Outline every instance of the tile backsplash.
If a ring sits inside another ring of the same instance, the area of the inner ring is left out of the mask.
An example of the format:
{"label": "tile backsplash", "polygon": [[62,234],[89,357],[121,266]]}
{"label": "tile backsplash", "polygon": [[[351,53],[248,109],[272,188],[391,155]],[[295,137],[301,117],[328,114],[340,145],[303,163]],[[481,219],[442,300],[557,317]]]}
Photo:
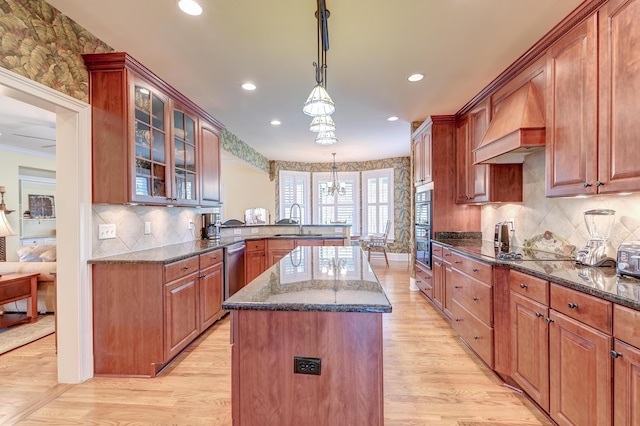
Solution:
{"label": "tile backsplash", "polygon": [[511,204],[490,204],[482,207],[482,233],[485,240],[493,241],[494,227],[495,223],[513,218],[515,222],[515,244],[521,246],[525,240],[549,231],[562,238],[579,249],[584,247],[589,237],[584,220],[583,211],[593,209],[612,209],[616,211],[615,218],[611,233],[611,243],[615,250],[624,241],[640,240],[640,193],[626,196],[614,195],[601,195],[588,198],[545,198],[545,152],[542,150],[526,156],[523,168],[523,203]]}
{"label": "tile backsplash", "polygon": [[[179,208],[94,204],[92,208],[93,227],[92,231],[93,249],[93,257],[100,257],[131,252],[194,240],[200,238],[200,219],[196,208]],[[98,230],[100,224],[116,224],[116,239],[98,240]],[[144,235],[145,221],[150,223],[150,234]],[[189,226],[190,220],[194,224],[191,230]]]}

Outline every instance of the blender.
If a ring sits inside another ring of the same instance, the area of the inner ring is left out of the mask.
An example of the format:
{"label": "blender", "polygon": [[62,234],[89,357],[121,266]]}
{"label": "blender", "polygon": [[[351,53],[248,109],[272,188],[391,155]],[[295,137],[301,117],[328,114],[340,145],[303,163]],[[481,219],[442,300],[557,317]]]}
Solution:
{"label": "blender", "polygon": [[592,266],[616,266],[616,252],[611,245],[609,240],[611,229],[615,216],[615,211],[608,209],[596,209],[584,211],[584,218],[587,229],[590,236],[586,246],[577,252],[576,262],[583,265]]}

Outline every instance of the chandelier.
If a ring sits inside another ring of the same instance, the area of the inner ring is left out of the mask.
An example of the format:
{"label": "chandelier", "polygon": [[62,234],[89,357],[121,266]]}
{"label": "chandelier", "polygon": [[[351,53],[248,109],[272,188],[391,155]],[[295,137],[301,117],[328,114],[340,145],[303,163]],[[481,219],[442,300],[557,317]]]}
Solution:
{"label": "chandelier", "polygon": [[[327,21],[331,13],[326,8],[325,0],[317,0],[317,8],[315,15],[317,22],[317,62],[312,62],[315,68],[316,84],[306,101],[303,108],[303,112],[307,115],[314,117],[309,127],[311,131],[324,134],[334,132],[336,127],[334,121],[330,116],[335,110],[335,106],[326,89],[327,80],[326,75],[327,69],[326,58],[329,47],[328,30]],[[316,137],[316,143],[323,145],[328,145],[338,142],[334,134],[330,137],[324,135]]]}
{"label": "chandelier", "polygon": [[321,193],[326,196],[334,196],[336,193],[340,196],[344,196],[346,193],[346,186],[344,182],[339,182],[338,177],[338,169],[335,161],[335,157],[336,153],[332,153],[333,157],[333,162],[331,174],[331,180],[321,186]]}

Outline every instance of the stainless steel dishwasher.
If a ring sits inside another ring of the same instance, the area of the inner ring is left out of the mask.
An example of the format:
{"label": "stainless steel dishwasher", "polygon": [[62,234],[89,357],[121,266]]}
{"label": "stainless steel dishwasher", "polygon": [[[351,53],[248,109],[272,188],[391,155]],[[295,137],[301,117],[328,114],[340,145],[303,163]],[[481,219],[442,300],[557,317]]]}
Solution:
{"label": "stainless steel dishwasher", "polygon": [[239,242],[225,247],[225,256],[224,260],[225,270],[225,279],[224,298],[225,300],[231,296],[245,285],[245,263],[244,258],[245,246],[245,242]]}

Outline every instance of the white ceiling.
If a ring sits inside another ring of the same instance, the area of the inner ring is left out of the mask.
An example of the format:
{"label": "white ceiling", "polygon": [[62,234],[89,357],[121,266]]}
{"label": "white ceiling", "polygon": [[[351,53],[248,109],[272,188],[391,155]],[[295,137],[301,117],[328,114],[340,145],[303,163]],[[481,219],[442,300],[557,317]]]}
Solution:
{"label": "white ceiling", "polygon": [[[317,146],[308,126],[311,119],[302,113],[302,106],[315,83],[316,39],[315,0],[199,0],[205,12],[197,18],[179,12],[176,0],[46,0],[52,5],[118,51],[125,51],[221,121],[230,131],[271,160],[329,162],[332,152],[337,152],[337,161],[358,161],[410,155],[410,122],[423,120],[427,115],[455,113],[561,20],[580,4],[578,0],[327,0],[330,49],[327,55],[327,88],[336,105],[335,119],[339,143],[328,147]],[[417,71],[426,77],[418,83],[409,83],[406,78]],[[259,87],[253,92],[243,91],[239,86],[248,80]],[[276,128],[268,123],[274,118],[283,124]],[[393,123],[385,120],[393,114],[401,119]]]}
{"label": "white ceiling", "polygon": [[54,113],[45,110],[25,103],[21,101],[0,94],[0,148],[32,152],[47,156],[55,156],[56,123],[56,118]]}

